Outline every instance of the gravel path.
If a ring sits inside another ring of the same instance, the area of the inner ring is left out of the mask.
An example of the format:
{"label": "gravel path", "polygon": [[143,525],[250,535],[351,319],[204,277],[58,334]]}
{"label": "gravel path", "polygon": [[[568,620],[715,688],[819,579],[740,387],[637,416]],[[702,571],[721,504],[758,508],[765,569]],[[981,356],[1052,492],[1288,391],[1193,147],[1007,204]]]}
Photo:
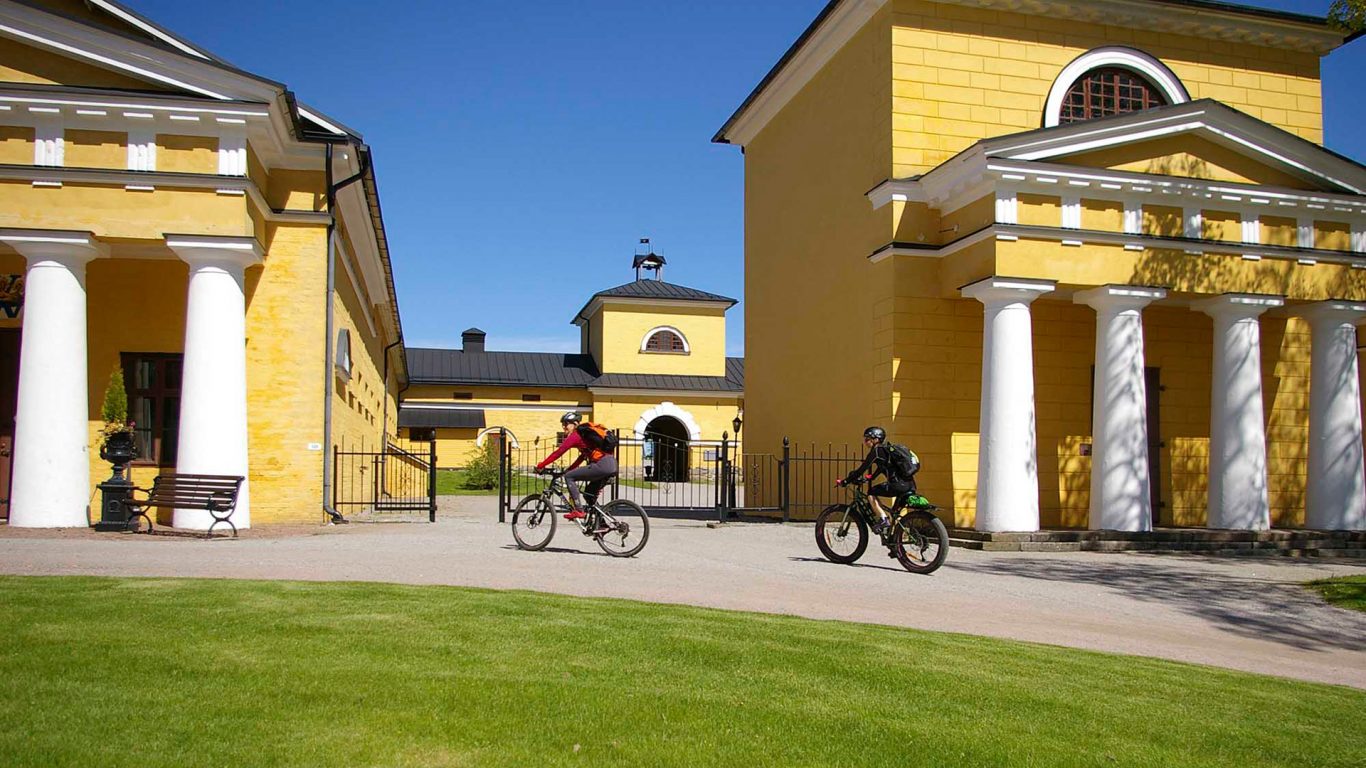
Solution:
{"label": "gravel path", "polygon": [[712,529],[697,521],[655,520],[648,548],[634,560],[610,559],[590,540],[563,524],[548,550],[536,554],[516,550],[507,527],[498,525],[492,497],[444,497],[438,524],[376,524],[253,530],[237,541],[68,531],[32,531],[0,527],[0,573],[372,581],[523,589],[587,596],[612,597],[885,624],[974,634],[1178,660],[1366,689],[1366,614],[1331,607],[1298,585],[1310,579],[1366,572],[1358,565],[1288,559],[1081,553],[990,553],[953,549],[943,569],[929,577],[910,575],[873,547],[856,566],[837,566],[819,557],[811,525],[741,524]]}

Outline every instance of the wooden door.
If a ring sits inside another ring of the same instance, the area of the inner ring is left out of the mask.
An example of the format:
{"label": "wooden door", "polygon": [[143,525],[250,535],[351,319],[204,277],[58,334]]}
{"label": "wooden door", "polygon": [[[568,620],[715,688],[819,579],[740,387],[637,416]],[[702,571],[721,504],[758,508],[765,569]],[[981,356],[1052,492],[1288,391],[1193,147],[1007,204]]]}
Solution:
{"label": "wooden door", "polygon": [[16,329],[0,329],[0,518],[9,518],[9,500],[11,480],[11,468],[17,399],[19,365],[20,331]]}

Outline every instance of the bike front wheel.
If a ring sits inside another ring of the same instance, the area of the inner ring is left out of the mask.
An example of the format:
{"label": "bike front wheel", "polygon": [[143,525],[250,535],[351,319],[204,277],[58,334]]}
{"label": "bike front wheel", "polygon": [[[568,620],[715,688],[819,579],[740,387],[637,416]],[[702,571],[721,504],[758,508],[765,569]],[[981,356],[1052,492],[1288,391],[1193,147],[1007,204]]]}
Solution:
{"label": "bike front wheel", "polygon": [[600,522],[608,530],[595,536],[600,547],[608,554],[615,557],[632,557],[643,549],[649,539],[649,519],[643,508],[638,504],[629,500],[617,499],[602,506]]}
{"label": "bike front wheel", "polygon": [[532,495],[524,498],[513,512],[511,524],[513,535],[519,548],[531,551],[543,550],[550,542],[556,530],[556,515],[553,506],[540,495]]}
{"label": "bike front wheel", "polygon": [[815,531],[818,547],[823,555],[830,561],[841,564],[851,564],[860,558],[867,547],[869,535],[867,525],[858,514],[846,504],[837,504],[826,508],[817,519]]}
{"label": "bike front wheel", "polygon": [[899,563],[910,572],[927,575],[938,569],[946,559],[949,547],[949,538],[945,525],[935,516],[927,512],[912,512],[905,515],[897,526],[895,540],[891,548]]}

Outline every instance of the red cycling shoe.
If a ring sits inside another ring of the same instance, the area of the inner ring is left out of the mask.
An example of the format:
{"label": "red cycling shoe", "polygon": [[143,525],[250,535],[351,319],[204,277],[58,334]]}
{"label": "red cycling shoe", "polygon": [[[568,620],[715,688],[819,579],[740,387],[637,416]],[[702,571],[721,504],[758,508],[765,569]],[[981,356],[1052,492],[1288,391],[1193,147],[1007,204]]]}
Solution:
{"label": "red cycling shoe", "polygon": [[571,521],[579,520],[586,517],[586,512],[576,509],[572,509],[572,510],[564,514],[564,519]]}

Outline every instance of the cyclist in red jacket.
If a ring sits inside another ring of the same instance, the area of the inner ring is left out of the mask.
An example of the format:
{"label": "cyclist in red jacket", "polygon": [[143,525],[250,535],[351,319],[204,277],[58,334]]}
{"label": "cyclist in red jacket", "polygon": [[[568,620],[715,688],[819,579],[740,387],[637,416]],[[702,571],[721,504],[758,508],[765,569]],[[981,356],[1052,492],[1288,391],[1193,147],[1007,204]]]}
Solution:
{"label": "cyclist in red jacket", "polygon": [[[581,451],[564,476],[574,507],[564,517],[568,520],[577,520],[586,516],[585,509],[595,504],[600,491],[618,471],[616,458],[605,443],[606,429],[597,424],[583,423],[580,413],[572,411],[562,414],[561,423],[567,434],[557,449],[536,466],[536,472],[541,472],[570,449],[575,448]],[[581,496],[577,481],[586,481],[584,492],[588,502]],[[587,466],[579,467],[586,460]]]}

